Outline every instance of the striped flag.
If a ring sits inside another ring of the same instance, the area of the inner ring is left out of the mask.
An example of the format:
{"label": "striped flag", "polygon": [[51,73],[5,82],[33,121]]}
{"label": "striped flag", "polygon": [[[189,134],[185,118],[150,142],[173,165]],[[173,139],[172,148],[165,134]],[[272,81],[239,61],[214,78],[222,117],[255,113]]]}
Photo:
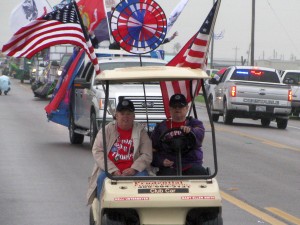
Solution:
{"label": "striped flag", "polygon": [[[166,66],[189,67],[195,69],[201,69],[205,70],[207,62],[207,55],[210,41],[214,25],[221,0],[216,1],[201,27],[199,31],[189,40],[181,50]],[[170,118],[169,105],[169,100],[172,95],[176,93],[180,93],[186,96],[189,103],[196,92],[198,94],[201,86],[200,84],[198,90],[196,90],[197,82],[194,80],[192,85],[190,80],[186,81],[174,81],[160,82],[164,105],[167,118]]]}
{"label": "striped flag", "polygon": [[93,63],[97,74],[101,73],[100,72],[98,61],[91,43],[86,37],[81,25],[79,14],[75,2],[66,5],[62,8],[51,12],[31,22],[17,31],[9,41],[9,42],[2,47],[2,52],[13,57],[25,57],[29,59],[39,52],[46,48],[56,45],[63,44],[71,44],[84,49]]}

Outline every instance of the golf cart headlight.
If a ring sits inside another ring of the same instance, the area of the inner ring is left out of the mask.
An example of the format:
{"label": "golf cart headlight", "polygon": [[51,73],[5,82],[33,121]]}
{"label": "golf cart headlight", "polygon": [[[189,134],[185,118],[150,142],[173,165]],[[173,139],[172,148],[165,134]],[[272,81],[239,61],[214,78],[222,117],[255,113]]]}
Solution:
{"label": "golf cart headlight", "polygon": [[[108,109],[108,113],[112,115],[114,115],[114,113],[116,109],[116,100],[114,98],[110,98],[109,101],[107,109]],[[101,98],[99,101],[99,108],[100,110],[104,110],[105,99]]]}
{"label": "golf cart headlight", "polygon": [[61,76],[62,72],[62,70],[58,70],[57,72],[58,76]]}

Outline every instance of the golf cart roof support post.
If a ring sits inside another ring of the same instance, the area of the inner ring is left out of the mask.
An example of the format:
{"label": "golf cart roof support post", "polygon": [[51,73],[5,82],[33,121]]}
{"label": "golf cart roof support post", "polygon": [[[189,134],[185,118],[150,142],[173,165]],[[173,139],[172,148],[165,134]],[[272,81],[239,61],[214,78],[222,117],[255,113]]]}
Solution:
{"label": "golf cart roof support post", "polygon": [[213,175],[212,173],[212,176],[216,176],[217,172],[218,172],[217,155],[216,145],[215,132],[214,124],[212,119],[211,110],[210,111],[209,106],[207,98],[207,94],[204,86],[204,82],[201,83],[202,87],[203,95],[205,102],[206,107],[209,119],[209,120],[211,127],[212,139],[214,160],[214,164],[215,170]]}
{"label": "golf cart roof support post", "polygon": [[110,179],[113,179],[112,175],[108,172],[108,166],[107,157],[106,157],[108,154],[106,139],[106,134],[105,130],[106,122],[106,115],[109,99],[109,81],[105,81],[106,86],[105,93],[105,98],[103,114],[102,131],[103,146],[104,154],[104,164],[106,176]]}
{"label": "golf cart roof support post", "polygon": [[147,97],[145,87],[145,82],[143,82],[143,86],[144,98],[146,110],[146,119],[147,123],[146,121],[147,127],[147,132],[149,135],[149,128],[150,130],[149,124],[148,109],[147,101]]}

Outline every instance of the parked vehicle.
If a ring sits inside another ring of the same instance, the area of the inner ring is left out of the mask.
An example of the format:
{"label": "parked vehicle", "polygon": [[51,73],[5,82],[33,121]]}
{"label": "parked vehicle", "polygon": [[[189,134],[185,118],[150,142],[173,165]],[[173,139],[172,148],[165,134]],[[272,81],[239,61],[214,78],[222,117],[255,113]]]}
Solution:
{"label": "parked vehicle", "polygon": [[[71,107],[69,131],[70,142],[73,144],[82,144],[85,136],[90,136],[90,145],[92,146],[96,135],[103,122],[103,111],[105,95],[103,85],[100,83],[95,81],[96,74],[94,71],[94,67],[87,57],[86,58],[85,65],[78,77],[75,78],[74,85],[71,96]],[[149,83],[145,85],[145,89],[147,92],[147,102],[144,98],[144,90],[143,85],[136,83],[133,79],[132,83],[125,85],[117,81],[114,84],[110,86],[110,97],[109,102],[110,106],[110,110],[106,120],[113,120],[114,110],[119,100],[123,98],[130,98],[134,103],[136,110],[136,120],[142,122],[146,122],[145,111],[148,110],[148,119],[152,119],[153,123],[149,124],[150,130],[154,128],[156,122],[158,122],[165,118],[163,104],[160,87],[158,82],[154,83]],[[110,50],[106,52],[98,50],[97,54],[99,63],[101,70],[110,70],[120,68],[138,66],[142,65],[144,67],[148,66],[163,65],[167,64],[164,60],[147,57],[143,57],[141,62],[139,57],[121,50]]]}
{"label": "parked vehicle", "polygon": [[300,70],[286,70],[284,71],[283,72],[282,79],[283,83],[290,85],[292,89],[292,103],[291,101],[292,109],[292,114],[299,116],[300,110]]}
{"label": "parked vehicle", "polygon": [[272,120],[276,120],[278,129],[284,129],[287,127],[289,116],[291,109],[292,92],[290,86],[281,83],[280,77],[278,73],[275,69],[261,67],[241,66],[231,66],[224,72],[219,81],[213,78],[209,82],[216,85],[213,92],[209,96],[210,107],[214,121],[218,121],[220,115],[222,115],[225,124],[231,124],[234,118],[245,118],[260,119],[262,126],[268,127],[271,121]]}

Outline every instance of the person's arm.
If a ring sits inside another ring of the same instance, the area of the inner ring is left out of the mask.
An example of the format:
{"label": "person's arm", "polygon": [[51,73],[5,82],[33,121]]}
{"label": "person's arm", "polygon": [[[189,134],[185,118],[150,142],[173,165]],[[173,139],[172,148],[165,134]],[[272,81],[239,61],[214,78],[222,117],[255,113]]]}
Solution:
{"label": "person's arm", "polygon": [[99,46],[98,47],[99,42],[97,38],[94,33],[95,32],[90,31],[90,33],[89,33],[92,45],[94,48],[98,48]]}
{"label": "person's arm", "polygon": [[163,44],[170,43],[168,42],[172,41],[178,34],[177,30],[176,32],[174,32],[172,36],[164,39],[165,40],[161,43]]}
{"label": "person's arm", "polygon": [[150,139],[146,131],[142,128],[140,136],[140,140],[138,148],[139,152],[138,154],[139,154],[138,158],[135,160],[134,161],[131,167],[137,171],[141,172],[147,168],[150,164],[152,161],[152,155],[153,157],[152,148],[152,144]]}
{"label": "person's arm", "polygon": [[165,158],[166,157],[163,157],[161,153],[160,136],[161,136],[160,127],[161,125],[159,124],[157,125],[156,125],[151,135],[152,145],[154,151],[153,154],[153,158],[152,165],[155,167],[161,167],[163,166],[163,162]]}
{"label": "person's arm", "polygon": [[196,142],[197,146],[202,146],[202,144],[204,137],[205,133],[205,129],[203,125],[202,121],[201,121],[197,119],[190,119],[189,124],[188,122],[188,126],[192,127],[191,128],[191,132],[193,132],[195,134],[196,138]]}

